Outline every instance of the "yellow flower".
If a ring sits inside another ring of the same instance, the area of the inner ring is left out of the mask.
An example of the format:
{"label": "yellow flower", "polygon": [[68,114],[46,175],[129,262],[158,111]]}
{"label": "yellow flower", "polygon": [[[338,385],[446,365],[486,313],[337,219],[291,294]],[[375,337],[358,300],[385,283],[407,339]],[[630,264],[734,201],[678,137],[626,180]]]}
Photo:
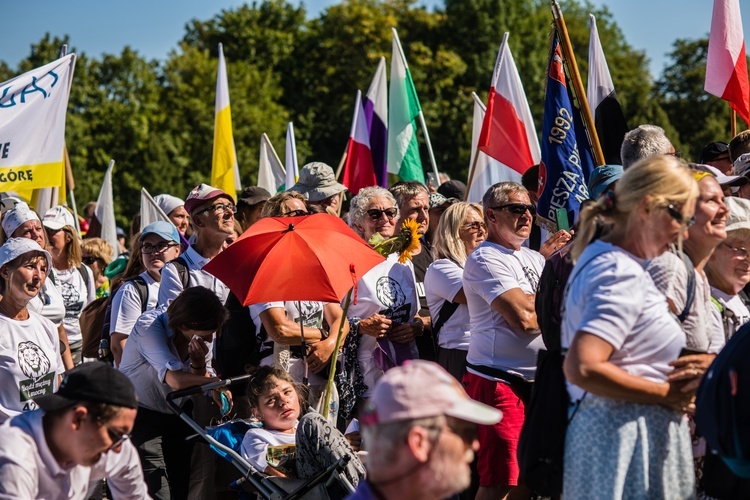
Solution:
{"label": "yellow flower", "polygon": [[419,224],[415,219],[406,219],[403,223],[400,232],[400,238],[402,241],[402,250],[400,251],[398,261],[403,264],[412,259],[412,255],[421,248],[420,240],[420,236],[418,232]]}

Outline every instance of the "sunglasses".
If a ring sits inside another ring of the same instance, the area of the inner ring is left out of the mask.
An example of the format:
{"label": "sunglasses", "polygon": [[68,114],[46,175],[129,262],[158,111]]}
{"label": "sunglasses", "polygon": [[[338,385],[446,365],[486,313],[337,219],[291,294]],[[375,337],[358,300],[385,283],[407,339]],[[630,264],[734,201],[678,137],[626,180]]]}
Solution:
{"label": "sunglasses", "polygon": [[156,245],[154,245],[147,243],[141,245],[141,252],[144,254],[150,254],[155,252],[158,253],[162,253],[170,248],[178,246],[180,244],[163,242]]}
{"label": "sunglasses", "polygon": [[90,266],[96,262],[97,258],[93,257],[83,257],[82,260],[83,263]]}
{"label": "sunglasses", "polygon": [[524,215],[528,210],[533,217],[536,213],[536,207],[531,204],[512,203],[488,208],[495,210],[501,210],[505,209],[509,212],[516,215]]}
{"label": "sunglasses", "polygon": [[681,211],[673,205],[670,204],[663,207],[671,218],[676,221],[682,226],[688,228],[693,225],[695,221],[695,217],[693,216],[688,217],[683,215]]}
{"label": "sunglasses", "polygon": [[452,417],[447,417],[446,427],[454,434],[458,436],[466,443],[470,445],[476,440],[478,439],[478,429],[477,424]]}
{"label": "sunglasses", "polygon": [[304,216],[311,215],[305,210],[297,209],[299,210],[293,210],[282,215],[285,217],[291,217]]}
{"label": "sunglasses", "polygon": [[384,213],[388,219],[391,220],[396,217],[397,213],[398,213],[398,209],[394,207],[383,209],[384,210],[378,209],[371,209],[367,210],[367,215],[374,220],[379,220]]}
{"label": "sunglasses", "polygon": [[113,449],[118,447],[131,438],[129,434],[125,433],[121,433],[113,429],[105,422],[99,421],[99,422],[107,431],[108,435],[112,442],[109,448],[109,450]]}

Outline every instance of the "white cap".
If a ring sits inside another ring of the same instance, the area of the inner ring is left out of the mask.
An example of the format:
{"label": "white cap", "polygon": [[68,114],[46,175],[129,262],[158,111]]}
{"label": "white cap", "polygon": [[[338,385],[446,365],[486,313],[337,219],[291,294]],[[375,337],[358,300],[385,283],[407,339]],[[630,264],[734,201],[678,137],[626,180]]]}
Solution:
{"label": "white cap", "polygon": [[740,229],[750,229],[750,200],[749,200],[731,196],[730,197],[726,197],[724,201],[729,209],[729,214],[726,223],[726,231],[728,232]]}
{"label": "white cap", "polygon": [[2,226],[6,236],[11,237],[17,228],[27,221],[34,220],[39,220],[38,215],[24,202],[19,202],[11,209],[6,212],[2,219]]}
{"label": "white cap", "polygon": [[0,248],[0,268],[9,262],[22,255],[34,251],[43,253],[47,261],[48,269],[51,269],[52,265],[51,256],[46,250],[42,249],[36,241],[28,238],[9,238]]}
{"label": "white cap", "polygon": [[733,174],[739,176],[743,176],[750,173],[750,153],[744,153],[735,160],[733,164]]}
{"label": "white cap", "polygon": [[168,194],[161,194],[154,197],[154,200],[161,209],[166,215],[170,215],[171,212],[177,208],[185,204],[183,200],[175,196]]}
{"label": "white cap", "polygon": [[64,207],[59,205],[49,209],[45,214],[42,221],[43,225],[48,228],[54,230],[59,230],[66,226],[75,227],[75,222],[71,213]]}

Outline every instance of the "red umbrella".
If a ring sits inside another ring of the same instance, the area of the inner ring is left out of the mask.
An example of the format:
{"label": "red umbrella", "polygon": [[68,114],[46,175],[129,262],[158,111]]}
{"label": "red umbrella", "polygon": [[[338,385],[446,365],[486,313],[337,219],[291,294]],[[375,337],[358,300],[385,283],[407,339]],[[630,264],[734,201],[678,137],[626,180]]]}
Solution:
{"label": "red umbrella", "polygon": [[315,214],[308,216],[275,218],[271,217],[261,219],[203,268],[228,286],[244,305],[274,301],[306,301],[339,302],[366,272],[385,259],[375,251],[342,220],[329,214]]}

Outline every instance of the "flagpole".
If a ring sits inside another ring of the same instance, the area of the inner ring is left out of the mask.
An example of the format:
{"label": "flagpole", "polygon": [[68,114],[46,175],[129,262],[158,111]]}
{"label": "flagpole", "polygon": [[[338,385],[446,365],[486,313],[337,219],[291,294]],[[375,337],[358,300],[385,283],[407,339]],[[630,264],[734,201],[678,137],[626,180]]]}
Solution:
{"label": "flagpole", "polygon": [[[432,147],[423,113],[420,106],[419,114],[418,114],[426,145],[428,150],[428,154],[431,163],[432,169],[438,183],[439,183],[439,173],[437,168],[433,150]],[[396,29],[392,27],[392,33],[398,47],[400,56],[405,68],[408,70],[409,67],[398,36]]]}
{"label": "flagpole", "polygon": [[597,165],[604,165],[605,163],[603,152],[601,148],[593,117],[591,113],[574,54],[562,12],[559,5],[556,0],[551,0],[551,9],[555,23],[556,28],[561,34],[560,38],[562,51],[569,70],[571,82],[573,83],[575,96],[579,103],[588,135],[590,140]]}
{"label": "flagpole", "polygon": [[736,118],[737,114],[735,110],[730,107],[731,111],[730,129],[731,131],[731,137],[734,138],[737,134]]}
{"label": "flagpole", "polygon": [[478,161],[479,153],[478,147],[474,156],[472,164],[470,170],[470,175],[468,179],[467,186],[465,194],[464,201],[468,200],[469,195],[473,181],[473,175]]}

